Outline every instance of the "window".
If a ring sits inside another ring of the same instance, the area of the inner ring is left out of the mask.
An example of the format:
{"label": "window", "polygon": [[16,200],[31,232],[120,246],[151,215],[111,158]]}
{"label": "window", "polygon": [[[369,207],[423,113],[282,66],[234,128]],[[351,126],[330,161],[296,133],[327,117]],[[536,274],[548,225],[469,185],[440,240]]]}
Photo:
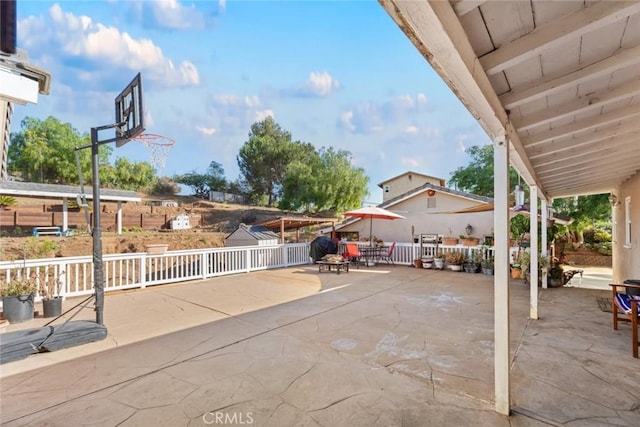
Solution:
{"label": "window", "polygon": [[625,203],[624,208],[625,206],[624,217],[625,241],[625,247],[631,247],[631,196],[627,196],[625,199]]}
{"label": "window", "polygon": [[436,197],[427,197],[427,208],[436,208]]}
{"label": "window", "polygon": [[384,187],[384,191],[385,193],[389,193],[390,191],[390,187],[389,185],[385,185]]}

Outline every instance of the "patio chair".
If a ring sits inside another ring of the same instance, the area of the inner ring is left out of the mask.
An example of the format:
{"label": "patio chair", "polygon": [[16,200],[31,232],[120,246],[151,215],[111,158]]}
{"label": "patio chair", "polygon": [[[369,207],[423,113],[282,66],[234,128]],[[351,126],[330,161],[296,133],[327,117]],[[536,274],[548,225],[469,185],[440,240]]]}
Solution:
{"label": "patio chair", "polygon": [[395,247],[396,242],[393,242],[390,246],[387,252],[384,252],[380,253],[379,258],[381,261],[383,260],[394,265],[395,265],[393,260],[392,257],[393,251]]}
{"label": "patio chair", "polygon": [[631,323],[632,333],[632,352],[634,358],[638,358],[638,332],[640,297],[635,295],[630,295],[627,293],[622,293],[618,292],[618,288],[624,288],[626,291],[630,289],[636,289],[640,290],[640,285],[626,284],[621,285],[617,284],[609,284],[612,288],[612,302],[613,324],[613,329],[618,330],[618,321]]}
{"label": "patio chair", "polygon": [[363,256],[360,252],[356,243],[346,243],[346,251],[342,255],[343,258],[353,264],[358,268],[362,261]]}

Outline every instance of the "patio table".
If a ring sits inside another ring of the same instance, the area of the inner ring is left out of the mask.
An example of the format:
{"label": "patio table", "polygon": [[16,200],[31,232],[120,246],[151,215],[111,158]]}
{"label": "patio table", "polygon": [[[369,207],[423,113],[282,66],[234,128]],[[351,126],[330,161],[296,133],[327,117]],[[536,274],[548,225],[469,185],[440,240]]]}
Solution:
{"label": "patio table", "polygon": [[349,272],[349,261],[336,262],[322,261],[317,261],[319,273],[323,271],[331,271],[333,266],[334,268],[335,266],[336,274],[340,274],[342,270]]}

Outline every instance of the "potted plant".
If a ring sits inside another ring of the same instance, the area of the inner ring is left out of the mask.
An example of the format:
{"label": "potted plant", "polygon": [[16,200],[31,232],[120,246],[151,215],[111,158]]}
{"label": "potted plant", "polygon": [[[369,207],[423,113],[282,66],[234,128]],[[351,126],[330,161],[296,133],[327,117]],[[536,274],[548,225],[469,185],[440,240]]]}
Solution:
{"label": "potted plant", "polygon": [[493,275],[494,271],[494,257],[491,256],[486,258],[482,260],[482,273],[486,275]]}
{"label": "potted plant", "polygon": [[473,247],[479,245],[480,239],[476,237],[470,236],[460,235],[460,239],[461,243],[465,246]]}
{"label": "potted plant", "polygon": [[472,252],[472,256],[466,260],[464,264],[464,268],[465,272],[470,273],[479,273],[481,270],[482,255],[482,251],[477,250]]}
{"label": "potted plant", "polygon": [[60,293],[62,284],[59,278],[49,277],[44,277],[39,281],[40,285],[38,291],[42,298],[43,310],[43,317],[47,318],[59,316],[62,312],[62,303],[63,299]]}
{"label": "potted plant", "polygon": [[559,262],[555,261],[552,266],[549,270],[548,275],[548,287],[559,287],[563,286],[563,278],[564,270],[562,266]]}
{"label": "potted plant", "polygon": [[413,264],[415,268],[422,268],[423,266],[422,259],[420,258],[418,258],[413,260]]}
{"label": "potted plant", "polygon": [[445,256],[445,260],[450,270],[455,271],[462,271],[462,266],[464,262],[465,258],[464,254],[461,252],[454,251],[456,252],[448,252]]}
{"label": "potted plant", "polygon": [[458,239],[454,237],[453,236],[452,230],[450,227],[448,230],[448,235],[444,237],[443,236],[442,243],[443,245],[448,246],[453,246],[457,245],[458,241]]}
{"label": "potted plant", "polygon": [[437,251],[433,258],[434,266],[434,268],[440,270],[444,269],[445,258],[444,254],[440,251]]}
{"label": "potted plant", "polygon": [[424,255],[421,260],[422,264],[422,267],[426,269],[431,269],[433,266],[434,261],[434,257],[432,256]]}
{"label": "potted plant", "polygon": [[34,315],[34,295],[37,289],[34,278],[30,277],[22,277],[18,275],[12,278],[7,282],[0,284],[0,294],[2,298],[3,308],[3,316],[11,323],[18,323],[33,319]]}

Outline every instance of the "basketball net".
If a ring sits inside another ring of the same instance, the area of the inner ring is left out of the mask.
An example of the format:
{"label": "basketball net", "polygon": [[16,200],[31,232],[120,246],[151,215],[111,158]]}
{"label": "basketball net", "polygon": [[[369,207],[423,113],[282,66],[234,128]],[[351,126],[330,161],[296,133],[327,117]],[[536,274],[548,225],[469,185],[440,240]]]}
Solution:
{"label": "basketball net", "polygon": [[169,153],[175,144],[175,139],[161,135],[149,133],[143,133],[131,139],[146,146],[150,154],[151,160],[151,164],[158,169],[162,169],[165,166]]}

